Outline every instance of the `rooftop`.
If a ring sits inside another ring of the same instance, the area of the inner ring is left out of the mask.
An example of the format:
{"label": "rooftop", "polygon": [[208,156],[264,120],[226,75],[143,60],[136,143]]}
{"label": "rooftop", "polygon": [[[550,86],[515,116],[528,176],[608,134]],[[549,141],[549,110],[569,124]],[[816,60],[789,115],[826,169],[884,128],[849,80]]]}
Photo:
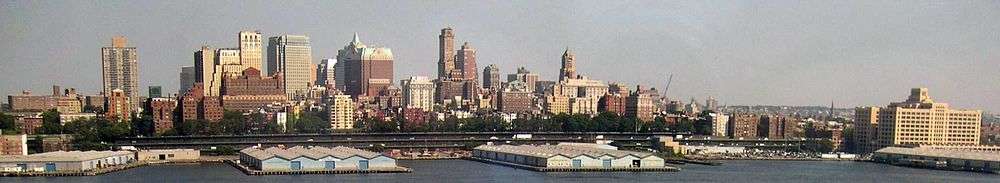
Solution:
{"label": "rooftop", "polygon": [[330,148],[315,146],[311,147],[295,146],[296,147],[286,148],[273,147],[267,148],[256,148],[252,147],[241,150],[240,152],[258,159],[267,159],[273,157],[277,157],[290,160],[301,157],[306,157],[314,159],[320,159],[326,157],[332,157],[340,159],[345,159],[355,155],[364,158],[374,158],[382,154],[353,148],[339,146]]}
{"label": "rooftop", "polygon": [[7,162],[60,162],[79,161],[83,161],[104,158],[113,156],[128,155],[132,154],[132,152],[124,151],[56,151],[52,152],[43,153],[27,155],[0,156],[0,163]]}
{"label": "rooftop", "polygon": [[537,157],[546,158],[560,155],[568,157],[575,157],[583,155],[594,157],[608,156],[617,157],[623,157],[631,155],[638,157],[646,157],[654,154],[650,153],[605,149],[576,145],[560,145],[521,145],[517,146],[509,145],[484,145],[476,147],[475,149],[480,150],[491,151]]}
{"label": "rooftop", "polygon": [[893,147],[888,147],[877,150],[876,153],[898,154],[934,157],[974,160],[989,161],[1000,162],[1000,156],[995,152],[980,151],[960,150],[933,149],[931,148],[915,148]]}

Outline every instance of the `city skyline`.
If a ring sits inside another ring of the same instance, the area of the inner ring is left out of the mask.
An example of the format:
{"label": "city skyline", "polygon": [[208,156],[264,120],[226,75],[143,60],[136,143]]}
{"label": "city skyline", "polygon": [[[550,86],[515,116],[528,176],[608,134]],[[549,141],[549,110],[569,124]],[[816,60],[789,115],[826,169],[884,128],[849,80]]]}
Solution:
{"label": "city skyline", "polygon": [[[1000,17],[1000,13],[988,11],[999,7],[1000,3],[964,4],[898,4],[854,3],[827,9],[821,4],[781,4],[777,6],[728,4],[718,7],[708,4],[661,4],[653,5],[678,12],[649,12],[658,8],[648,8],[601,18],[603,12],[627,10],[636,5],[608,3],[603,6],[582,2],[563,7],[557,2],[536,2],[526,10],[519,10],[517,5],[504,4],[494,10],[468,4],[396,2],[389,9],[419,6],[424,8],[378,17],[366,17],[364,12],[385,11],[362,4],[315,2],[300,2],[281,5],[308,9],[269,19],[263,15],[243,17],[233,9],[223,9],[220,14],[201,14],[173,17],[178,10],[196,12],[198,8],[170,6],[143,14],[128,11],[108,14],[100,9],[157,6],[155,2],[129,2],[105,4],[101,7],[83,2],[52,3],[44,2],[6,2],[2,9],[14,15],[0,19],[7,26],[0,35],[14,39],[3,44],[0,54],[11,57],[0,71],[21,79],[4,79],[0,85],[0,93],[15,95],[26,88],[41,94],[50,84],[78,88],[82,93],[93,94],[100,90],[100,55],[95,53],[114,35],[129,37],[129,46],[138,47],[140,94],[149,86],[164,86],[166,91],[175,91],[181,66],[192,66],[191,53],[204,45],[222,48],[237,48],[232,35],[243,30],[261,30],[262,38],[287,34],[304,35],[312,38],[314,64],[323,58],[334,58],[339,48],[351,40],[351,34],[358,31],[367,43],[392,48],[395,54],[395,81],[415,76],[435,76],[437,72],[437,36],[441,27],[453,27],[461,41],[476,45],[479,69],[494,63],[503,74],[513,74],[520,65],[541,76],[540,80],[556,81],[560,65],[560,57],[567,46],[576,54],[576,71],[597,80],[655,87],[663,91],[669,73],[676,75],[667,95],[675,100],[714,97],[726,105],[824,105],[833,100],[838,107],[873,106],[905,98],[896,91],[917,87],[931,88],[940,101],[957,104],[956,108],[1000,111],[1000,106],[989,101],[1000,100],[997,70],[1000,54],[992,51],[1000,24],[989,21]],[[237,17],[235,22],[191,20],[202,16]],[[489,11],[502,14],[494,17],[480,15],[458,18],[467,11]],[[264,4],[248,3],[245,8],[269,12]],[[362,7],[357,11],[323,11],[319,10],[343,7]],[[85,23],[98,23],[95,29],[77,30],[71,27],[90,26]],[[512,24],[510,28],[493,25],[497,20]],[[306,18],[301,22],[281,22],[290,18]],[[747,17],[733,18],[728,13],[744,13]],[[581,11],[567,15],[559,14],[562,10]],[[192,31],[202,25],[211,31]],[[553,9],[545,12],[531,12],[539,8]],[[607,28],[607,24],[617,25],[623,29]],[[313,21],[329,17],[337,21]],[[310,3],[333,7],[310,7]],[[352,19],[369,18],[365,21],[345,21]],[[77,18],[64,13],[83,14]],[[109,17],[119,18],[109,21],[99,21]],[[469,7],[465,9],[448,8],[449,6]],[[303,17],[316,13],[317,18]],[[788,17],[796,14],[807,14],[800,17]]]}

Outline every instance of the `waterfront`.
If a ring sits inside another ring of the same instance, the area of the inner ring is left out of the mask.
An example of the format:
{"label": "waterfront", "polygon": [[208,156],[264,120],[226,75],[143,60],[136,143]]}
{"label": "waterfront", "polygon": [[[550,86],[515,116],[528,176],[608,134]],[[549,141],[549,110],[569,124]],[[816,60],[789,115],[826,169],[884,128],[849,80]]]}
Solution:
{"label": "waterfront", "polygon": [[1000,182],[1000,175],[957,171],[943,171],[907,168],[874,163],[841,161],[723,161],[723,166],[687,165],[678,165],[682,170],[677,172],[536,172],[463,160],[424,160],[422,161],[400,161],[400,165],[412,168],[414,173],[380,174],[303,175],[255,176],[247,176],[228,165],[220,164],[188,165],[162,165],[142,167],[98,176],[74,177],[0,177],[0,182],[71,182],[78,183],[101,182],[298,182],[906,182]]}

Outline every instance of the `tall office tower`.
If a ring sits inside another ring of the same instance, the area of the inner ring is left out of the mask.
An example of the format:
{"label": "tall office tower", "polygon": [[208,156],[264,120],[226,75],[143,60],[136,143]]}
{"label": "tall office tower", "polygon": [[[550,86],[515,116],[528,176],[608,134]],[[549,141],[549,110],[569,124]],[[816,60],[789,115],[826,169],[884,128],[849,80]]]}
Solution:
{"label": "tall office tower", "polygon": [[307,92],[312,82],[310,74],[313,67],[311,67],[312,59],[309,37],[298,35],[283,35],[269,38],[268,53],[268,71],[269,75],[274,75],[280,72],[283,75],[286,95],[290,98],[303,98]]}
{"label": "tall office tower", "polygon": [[452,28],[448,27],[441,30],[441,34],[439,36],[439,47],[438,78],[445,78],[450,77],[452,71],[456,69],[455,58],[454,40],[454,36]]}
{"label": "tall office tower", "polygon": [[334,79],[334,83],[333,85],[337,90],[344,91],[346,90],[346,66],[347,64],[341,60],[340,61],[338,56],[338,59],[334,65],[334,73],[333,71]]}
{"label": "tall office tower", "polygon": [[500,79],[500,73],[499,69],[496,65],[492,64],[489,64],[483,71],[483,81],[484,87],[485,87],[491,90],[498,90],[500,89],[502,85],[502,81]]}
{"label": "tall office tower", "polygon": [[433,110],[434,103],[435,85],[428,77],[416,76],[401,81],[402,88],[403,102],[404,105],[409,108],[419,108],[425,111],[429,111]]}
{"label": "tall office tower", "polygon": [[[219,61],[223,61],[220,56],[225,57],[224,60],[233,64],[227,65],[234,68],[239,68],[239,64],[233,62],[238,62],[238,50],[231,49],[220,54],[220,50],[214,49],[208,46],[202,46],[200,50],[194,52],[195,73],[195,78],[194,83],[202,83],[204,91],[204,96],[219,96],[220,94],[223,76],[225,75],[224,69],[226,65],[222,65]],[[185,92],[192,87],[193,83],[185,87],[188,89],[182,90]],[[184,95],[183,92],[178,95]]]}
{"label": "tall office tower", "polygon": [[927,88],[913,88],[907,100],[903,102],[894,102],[885,107],[860,107],[855,110],[856,145],[861,153],[869,153],[884,147],[901,145],[906,146],[929,145],[955,145],[974,146],[980,144],[982,121],[982,110],[966,110],[950,109],[948,103],[936,103],[929,97]]}
{"label": "tall office tower", "polygon": [[507,80],[509,82],[515,81],[519,81],[525,83],[526,86],[528,91],[536,91],[536,87],[538,80],[539,76],[536,74],[534,74],[529,71],[525,68],[524,67],[520,67],[517,69],[517,73],[508,75]]}
{"label": "tall office tower", "polygon": [[456,65],[461,73],[461,78],[467,80],[473,81],[477,80],[478,74],[477,76],[476,52],[472,47],[469,42],[465,42],[457,52],[456,59]]}
{"label": "tall office tower", "polygon": [[316,67],[317,77],[316,84],[324,86],[330,88],[336,86],[335,71],[335,67],[337,64],[337,60],[330,58],[321,59],[321,63]]}
{"label": "tall office tower", "polygon": [[[339,51],[337,56],[338,64],[342,63],[343,71],[343,84],[345,93],[354,97],[363,95],[370,96],[376,96],[378,92],[391,86],[393,77],[393,56],[391,49],[382,47],[368,47],[363,44],[356,33],[354,38],[349,44]],[[338,76],[337,81],[340,86],[340,71],[335,71]]]}
{"label": "tall office tower", "polygon": [[225,77],[237,77],[241,75],[243,71],[250,67],[241,63],[241,51],[236,48],[221,48],[216,50],[215,62],[219,65],[215,67],[222,67],[222,73],[220,76],[220,80]]}
{"label": "tall office tower", "polygon": [[262,50],[262,46],[261,33],[258,31],[241,31],[238,36],[239,48],[239,54],[240,64],[244,67],[235,72],[241,72],[247,68],[254,68],[258,70],[262,70],[261,65],[263,61]]}
{"label": "tall office tower", "polygon": [[337,130],[340,129],[353,129],[354,123],[355,104],[352,99],[350,95],[344,95],[336,94],[338,95],[333,95],[329,105],[329,115],[331,129]]}
{"label": "tall office tower", "polygon": [[162,87],[160,86],[149,86],[148,89],[148,97],[151,98],[160,98],[163,96],[162,93]]}
{"label": "tall office tower", "polygon": [[560,71],[559,81],[562,81],[568,79],[576,79],[577,77],[576,69],[575,64],[575,55],[571,52],[569,48],[567,48],[562,56],[562,65]]}
{"label": "tall office tower", "polygon": [[112,121],[121,122],[128,121],[132,118],[130,116],[133,109],[133,104],[130,103],[130,99],[126,93],[121,89],[113,89],[110,93],[106,94],[105,109],[105,117]]}
{"label": "tall office tower", "polygon": [[139,103],[138,90],[138,71],[137,52],[135,47],[126,47],[127,39],[122,36],[113,36],[111,47],[102,47],[102,69],[103,89],[104,95],[109,95],[114,89],[121,89],[126,97],[129,97],[130,108],[138,108]]}
{"label": "tall office tower", "polygon": [[[192,87],[197,80],[197,71],[196,66],[182,66],[181,69],[179,81],[179,89],[177,93],[182,94]],[[151,98],[155,98],[154,96],[150,96]]]}

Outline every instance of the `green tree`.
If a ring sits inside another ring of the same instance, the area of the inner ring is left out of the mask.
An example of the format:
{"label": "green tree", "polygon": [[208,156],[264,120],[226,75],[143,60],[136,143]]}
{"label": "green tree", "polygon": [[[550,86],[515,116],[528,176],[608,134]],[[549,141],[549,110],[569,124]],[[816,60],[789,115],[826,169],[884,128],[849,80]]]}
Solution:
{"label": "green tree", "polygon": [[299,119],[295,123],[296,132],[301,133],[320,133],[327,132],[330,128],[329,124],[322,121],[320,117],[313,115],[309,115],[305,113],[299,115]]}
{"label": "green tree", "polygon": [[2,113],[0,113],[0,130],[2,130],[3,135],[20,133],[20,127],[16,124],[14,116],[9,115]]}
{"label": "green tree", "polygon": [[37,129],[38,133],[43,134],[59,134],[63,133],[63,127],[60,121],[60,113],[55,109],[51,109],[42,113],[42,126]]}
{"label": "green tree", "polygon": [[247,124],[246,119],[241,112],[235,111],[226,110],[224,111],[222,120],[219,123],[219,130],[223,134],[229,135],[233,135],[244,134]]}
{"label": "green tree", "polygon": [[808,141],[804,143],[799,148],[806,152],[812,152],[823,153],[832,152],[833,150],[833,145],[832,141],[826,139],[822,140],[818,140]]}
{"label": "green tree", "polygon": [[151,114],[149,115],[137,115],[139,116],[133,115],[131,118],[130,122],[132,125],[131,130],[132,128],[132,135],[137,136],[150,136],[154,135],[155,131],[155,126]]}

